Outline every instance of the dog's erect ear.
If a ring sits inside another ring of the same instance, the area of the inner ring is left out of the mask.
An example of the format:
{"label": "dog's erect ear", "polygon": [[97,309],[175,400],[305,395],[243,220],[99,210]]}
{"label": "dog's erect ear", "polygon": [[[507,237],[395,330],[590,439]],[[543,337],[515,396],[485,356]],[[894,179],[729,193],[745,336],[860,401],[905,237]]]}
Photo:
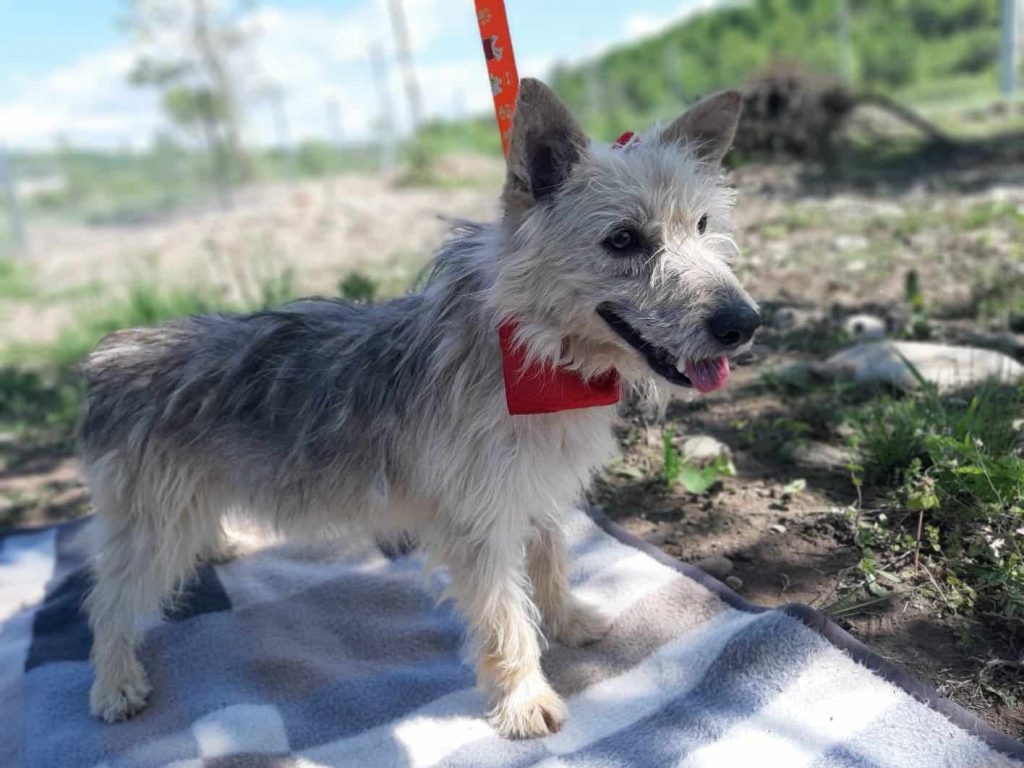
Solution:
{"label": "dog's erect ear", "polygon": [[709,162],[719,163],[730,148],[734,139],[742,107],[742,96],[738,91],[730,90],[712,95],[698,102],[666,128],[661,138],[665,142],[685,143],[693,145],[698,157]]}
{"label": "dog's erect ear", "polygon": [[508,172],[504,195],[507,208],[527,208],[554,193],[567,179],[575,163],[579,161],[587,145],[586,136],[568,109],[552,90],[538,80],[526,78],[521,81],[514,118],[508,160]]}

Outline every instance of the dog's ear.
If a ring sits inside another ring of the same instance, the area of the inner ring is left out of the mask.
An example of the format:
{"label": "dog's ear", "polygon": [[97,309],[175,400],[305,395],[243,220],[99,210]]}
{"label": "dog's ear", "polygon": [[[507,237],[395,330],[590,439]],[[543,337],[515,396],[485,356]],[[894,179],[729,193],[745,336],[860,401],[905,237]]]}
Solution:
{"label": "dog's ear", "polygon": [[692,145],[698,157],[708,162],[719,163],[728,151],[734,139],[742,107],[742,95],[737,91],[731,90],[718,93],[705,98],[695,104],[665,129],[662,135],[662,141],[688,144]]}
{"label": "dog's ear", "polygon": [[556,192],[569,176],[573,166],[582,156],[588,143],[585,134],[568,109],[552,90],[538,80],[526,78],[521,81],[513,122],[508,161],[508,171],[504,194],[506,209],[527,208]]}

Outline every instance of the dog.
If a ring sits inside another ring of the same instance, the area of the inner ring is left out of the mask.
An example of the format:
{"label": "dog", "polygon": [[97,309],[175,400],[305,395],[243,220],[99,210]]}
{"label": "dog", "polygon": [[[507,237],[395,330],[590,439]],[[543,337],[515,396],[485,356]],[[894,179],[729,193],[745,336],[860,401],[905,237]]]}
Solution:
{"label": "dog", "polygon": [[90,712],[110,723],[130,717],[144,706],[151,689],[136,651],[139,619],[157,614],[191,576],[198,561],[220,552],[224,514],[247,515],[291,536],[350,536],[352,531],[412,537],[429,559],[450,569],[450,594],[467,623],[480,685],[489,697],[491,723],[507,738],[539,737],[559,731],[567,710],[541,669],[542,628],[553,640],[575,646],[598,641],[610,628],[610,617],[571,594],[561,520],[593,475],[614,453],[614,404],[510,416],[499,328],[511,327],[513,344],[528,363],[588,382],[614,373],[616,385],[664,402],[675,388],[716,389],[728,378],[728,355],[748,347],[760,322],[758,308],[729,268],[737,249],[730,233],[734,193],[723,183],[720,163],[733,140],[740,111],[740,94],[727,91],[700,101],[674,122],[610,147],[589,142],[568,108],[540,81],[523,79],[515,113],[500,222],[461,225],[438,255],[421,291],[379,304],[352,304],[333,299],[306,299],[255,314],[194,316],[108,335],[81,365],[89,389],[80,436],[88,483],[96,510],[97,551],[86,609],[93,634]]}

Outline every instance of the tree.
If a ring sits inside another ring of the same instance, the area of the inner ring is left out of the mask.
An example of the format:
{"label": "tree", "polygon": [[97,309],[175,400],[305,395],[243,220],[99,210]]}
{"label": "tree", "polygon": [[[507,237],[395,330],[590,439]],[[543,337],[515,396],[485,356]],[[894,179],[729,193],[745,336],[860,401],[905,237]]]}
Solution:
{"label": "tree", "polygon": [[137,59],[128,80],[135,85],[159,89],[162,94],[162,106],[169,119],[177,126],[200,136],[210,155],[214,178],[224,201],[228,201],[232,182],[247,180],[251,175],[251,165],[241,143],[237,85],[232,65],[242,52],[247,41],[242,18],[252,4],[243,0],[226,6],[224,10],[214,10],[208,0],[129,0],[126,25],[144,52]]}

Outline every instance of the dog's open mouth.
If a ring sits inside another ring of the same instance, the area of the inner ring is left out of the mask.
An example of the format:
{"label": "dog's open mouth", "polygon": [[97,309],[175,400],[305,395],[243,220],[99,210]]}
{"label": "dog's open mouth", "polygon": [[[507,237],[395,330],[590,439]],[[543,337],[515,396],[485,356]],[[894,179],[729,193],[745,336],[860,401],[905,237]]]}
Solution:
{"label": "dog's open mouth", "polygon": [[727,357],[723,355],[698,361],[687,360],[683,361],[676,358],[667,350],[657,346],[648,341],[606,303],[596,308],[599,315],[617,335],[644,357],[650,368],[656,373],[677,386],[692,387],[703,393],[714,391],[722,388],[726,385],[730,371]]}

